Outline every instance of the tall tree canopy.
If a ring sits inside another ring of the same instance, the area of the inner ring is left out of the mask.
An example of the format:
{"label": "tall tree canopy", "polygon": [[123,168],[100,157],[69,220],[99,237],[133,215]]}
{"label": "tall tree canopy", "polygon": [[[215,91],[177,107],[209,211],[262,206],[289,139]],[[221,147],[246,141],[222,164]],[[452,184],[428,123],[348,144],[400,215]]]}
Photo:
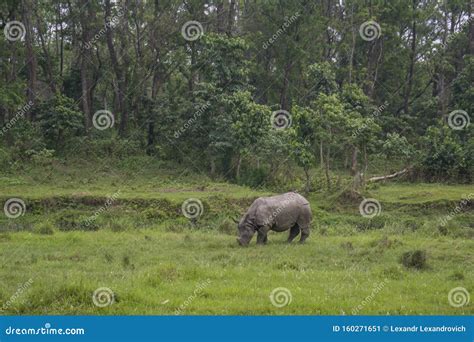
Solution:
{"label": "tall tree canopy", "polygon": [[294,163],[308,175],[306,187],[310,190],[309,169],[322,167],[330,189],[336,171],[354,175],[383,170],[370,160],[391,160],[387,168],[414,167],[425,180],[453,179],[471,182],[474,159],[473,126],[470,122],[474,107],[474,27],[471,1],[458,0],[435,1],[423,0],[379,1],[351,0],[288,0],[268,1],[246,0],[191,0],[115,1],[5,0],[0,5],[0,78],[0,147],[10,152],[10,161],[29,158],[46,150],[61,158],[74,151],[75,156],[90,157],[104,154],[104,149],[119,156],[125,153],[146,153],[154,158],[177,161],[213,175],[244,182],[260,171],[271,179],[281,170],[291,170]]}

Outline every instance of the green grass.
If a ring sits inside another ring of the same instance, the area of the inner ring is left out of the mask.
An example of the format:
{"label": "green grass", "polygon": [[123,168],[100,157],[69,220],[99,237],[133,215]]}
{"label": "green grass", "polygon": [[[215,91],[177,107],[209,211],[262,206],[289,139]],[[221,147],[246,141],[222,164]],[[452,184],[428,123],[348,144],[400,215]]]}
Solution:
{"label": "green grass", "polygon": [[[236,228],[229,217],[243,212],[255,197],[269,193],[193,175],[178,177],[173,173],[147,170],[145,176],[127,176],[123,173],[86,173],[67,169],[48,178],[45,173],[0,176],[0,198],[21,197],[27,204],[27,214],[17,219],[0,218],[0,310],[4,314],[173,314],[180,308],[182,314],[405,314],[474,314],[473,302],[457,309],[448,303],[448,292],[461,285],[474,295],[474,233],[472,207],[453,216],[446,226],[440,226],[440,217],[446,216],[463,195],[474,191],[473,186],[418,184],[389,184],[370,189],[366,195],[378,199],[382,205],[382,214],[372,221],[360,216],[357,203],[340,205],[323,192],[309,195],[314,215],[312,234],[305,245],[284,243],[288,233],[270,234],[268,245],[240,248],[235,241]],[[180,212],[181,202],[190,197],[200,198],[204,204],[204,215],[196,222],[189,222]],[[79,223],[94,214],[109,196],[118,190],[120,194],[117,201],[98,217],[94,224],[95,231],[83,231]],[[421,269],[406,268],[400,261],[405,251],[426,250],[427,264]],[[102,309],[94,305],[91,294],[99,287],[108,287],[115,293],[115,303]],[[270,297],[272,290],[281,287],[289,289],[292,302],[281,308],[272,305]],[[33,284],[21,287],[31,279]]]}
{"label": "green grass", "polygon": [[374,197],[383,202],[391,202],[405,204],[411,204],[440,201],[459,201],[464,195],[464,197],[470,194],[474,194],[474,185],[455,185],[433,184],[388,184],[371,191]]}
{"label": "green grass", "polygon": [[[28,233],[9,234],[7,239],[1,239],[1,259],[7,263],[2,270],[2,298],[5,302],[18,286],[31,278],[33,283],[6,312],[17,314],[173,314],[194,292],[197,285],[210,280],[209,285],[181,312],[190,314],[349,314],[383,281],[383,287],[368,304],[364,305],[358,314],[473,314],[472,305],[455,309],[448,304],[447,295],[451,288],[464,285],[471,291],[474,278],[472,273],[473,241],[445,238],[432,239],[405,235],[389,236],[389,241],[397,241],[389,247],[384,232],[373,232],[344,237],[336,236],[322,236],[315,233],[306,245],[285,245],[283,234],[271,234],[269,245],[262,247],[237,248],[233,236],[207,231],[187,230],[181,233],[164,232],[157,229],[146,229],[139,231],[114,233],[110,231],[57,233],[45,236]],[[428,268],[422,271],[405,269],[398,261],[403,251],[419,248],[421,245],[429,254]],[[114,291],[117,301],[106,309],[93,306],[92,293],[98,287],[108,287]],[[270,292],[279,286],[291,290],[292,302],[283,308],[274,307],[269,300]]]}

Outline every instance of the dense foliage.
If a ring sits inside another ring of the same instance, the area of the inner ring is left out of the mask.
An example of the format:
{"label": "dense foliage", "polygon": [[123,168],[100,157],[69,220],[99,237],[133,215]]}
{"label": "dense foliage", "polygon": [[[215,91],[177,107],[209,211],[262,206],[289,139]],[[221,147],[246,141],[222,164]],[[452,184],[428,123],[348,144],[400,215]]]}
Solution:
{"label": "dense foliage", "polygon": [[[8,0],[0,4],[0,77],[0,164],[4,169],[19,162],[75,157],[84,158],[120,157],[145,153],[153,158],[176,161],[195,171],[256,186],[276,179],[279,173],[292,173],[296,165],[304,172],[307,191],[311,189],[311,172],[320,169],[327,189],[336,184],[336,174],[359,175],[390,172],[409,167],[416,176],[428,181],[472,182],[474,166],[473,125],[469,123],[474,106],[474,27],[470,2],[463,0],[432,1],[420,0],[380,1],[348,0],[247,1],[221,0],[110,1]],[[19,21],[20,39],[13,39],[12,24]]]}

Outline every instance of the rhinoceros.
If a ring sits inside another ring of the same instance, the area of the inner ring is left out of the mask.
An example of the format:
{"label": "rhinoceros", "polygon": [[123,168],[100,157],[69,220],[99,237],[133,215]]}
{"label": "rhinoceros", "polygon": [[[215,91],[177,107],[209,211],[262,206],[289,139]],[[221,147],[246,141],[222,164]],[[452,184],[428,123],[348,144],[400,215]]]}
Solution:
{"label": "rhinoceros", "polygon": [[267,241],[267,233],[271,230],[281,232],[291,230],[287,241],[292,242],[295,237],[301,232],[301,237],[299,242],[302,243],[306,240],[310,233],[310,223],[312,219],[310,204],[304,197],[297,193],[293,192],[283,194],[269,197],[261,197],[255,200],[247,211],[239,221],[235,220],[238,224],[239,238],[236,239],[241,246],[247,246],[257,231],[257,244],[265,244]]}

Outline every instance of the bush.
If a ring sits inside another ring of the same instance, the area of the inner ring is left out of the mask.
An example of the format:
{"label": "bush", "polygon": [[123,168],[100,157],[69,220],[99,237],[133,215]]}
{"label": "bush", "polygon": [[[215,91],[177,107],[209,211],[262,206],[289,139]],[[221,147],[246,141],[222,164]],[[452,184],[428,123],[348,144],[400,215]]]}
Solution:
{"label": "bush", "polygon": [[53,235],[54,233],[54,228],[52,224],[48,223],[45,223],[41,225],[36,229],[36,233],[43,235]]}
{"label": "bush", "polygon": [[362,230],[371,230],[380,229],[384,228],[386,222],[386,218],[383,216],[376,216],[374,217],[369,219],[365,218],[362,219],[356,223],[356,225],[357,229]]}
{"label": "bush", "polygon": [[44,166],[51,165],[51,164],[54,160],[54,150],[44,149],[37,151],[33,151],[31,154],[31,158],[33,162],[37,165]]}
{"label": "bush", "polygon": [[163,210],[155,207],[150,207],[152,208],[147,208],[141,211],[141,214],[145,219],[150,220],[163,220],[167,218],[168,218],[169,215]]}
{"label": "bush", "polygon": [[424,140],[426,146],[424,155],[421,161],[421,170],[425,178],[430,181],[456,180],[468,182],[471,181],[474,160],[473,156],[474,150],[474,140],[471,139],[463,143],[460,137],[454,133],[452,129],[448,128],[440,128],[431,126],[428,130]]}
{"label": "bush", "polygon": [[5,170],[9,167],[11,162],[12,162],[10,154],[6,149],[1,149],[0,147],[0,169]]}
{"label": "bush", "polygon": [[38,121],[42,132],[48,144],[56,149],[63,145],[72,137],[84,133],[83,115],[79,110],[74,100],[58,93],[51,99],[42,103],[38,106],[37,113]]}
{"label": "bush", "polygon": [[239,184],[246,185],[255,188],[260,186],[264,183],[266,179],[268,174],[267,170],[261,167],[259,168],[251,169],[247,169],[243,171],[240,178],[238,181]]}
{"label": "bush", "polygon": [[19,120],[6,133],[4,139],[6,144],[9,148],[9,153],[11,161],[25,161],[30,159],[32,155],[42,150],[46,147],[44,140],[37,125],[29,121],[23,120]]}
{"label": "bush", "polygon": [[416,250],[412,251],[409,251],[402,254],[401,258],[401,262],[404,266],[408,268],[423,269],[427,267],[426,262],[427,258],[426,253],[426,251],[422,250]]}

